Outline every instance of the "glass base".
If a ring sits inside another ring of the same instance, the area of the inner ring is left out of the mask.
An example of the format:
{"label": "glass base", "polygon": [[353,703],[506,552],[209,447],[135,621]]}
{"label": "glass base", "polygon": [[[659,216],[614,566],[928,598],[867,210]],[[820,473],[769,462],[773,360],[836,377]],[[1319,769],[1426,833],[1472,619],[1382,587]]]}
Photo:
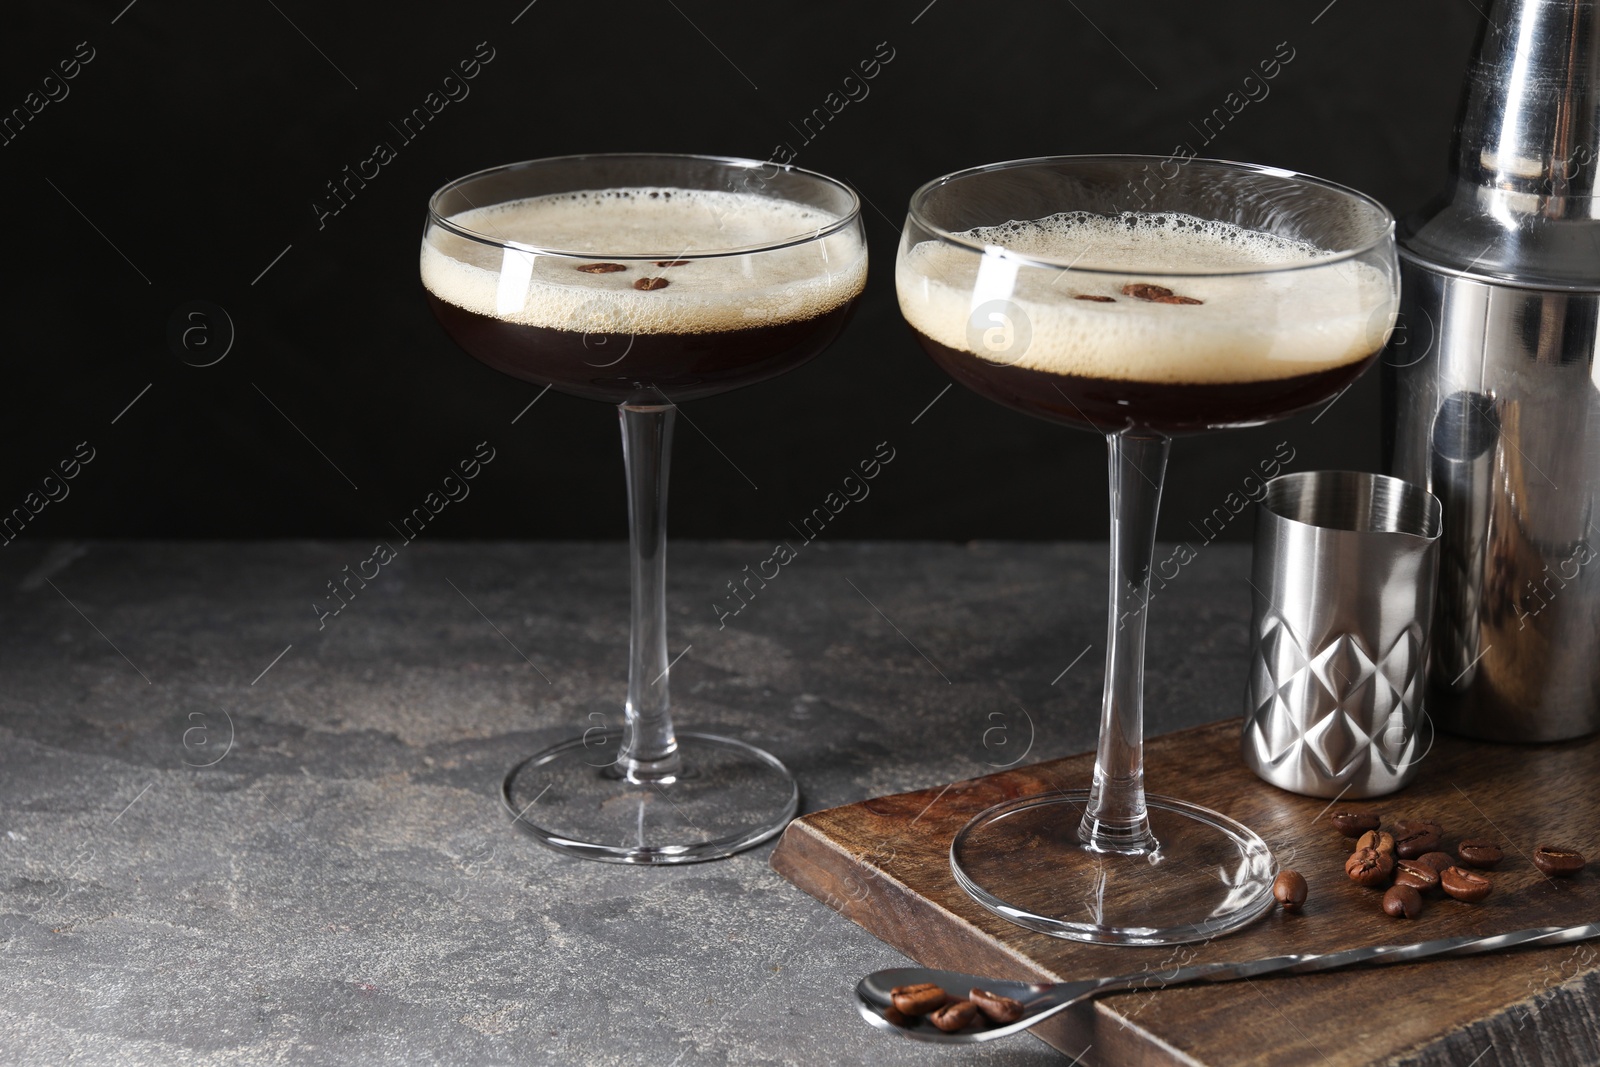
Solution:
{"label": "glass base", "polygon": [[1276,862],[1264,841],[1242,824],[1196,805],[1160,796],[1146,797],[1151,828],[1160,846],[1153,852],[1130,855],[1089,850],[1078,838],[1078,828],[1090,796],[1086,789],[1013,800],[987,809],[968,822],[951,843],[950,864],[958,883],[981,904],[1018,925],[1056,937],[1103,944],[1164,945],[1208,939],[1247,925],[1272,907]]}
{"label": "glass base", "polygon": [[501,796],[514,821],[541,843],[560,852],[604,862],[650,865],[693,863],[725,857],[770,839],[782,830],[798,811],[799,790],[794,777],[776,757],[743,742],[711,734],[677,733],[683,771],[659,782],[634,783],[623,778],[614,759],[622,740],[622,730],[595,730],[540,752],[513,767],[504,779]]}

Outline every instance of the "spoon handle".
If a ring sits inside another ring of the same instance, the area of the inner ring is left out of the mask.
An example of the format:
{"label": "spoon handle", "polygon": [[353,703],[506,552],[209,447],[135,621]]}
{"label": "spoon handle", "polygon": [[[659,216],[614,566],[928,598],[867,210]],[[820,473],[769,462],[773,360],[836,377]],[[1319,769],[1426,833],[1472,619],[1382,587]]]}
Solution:
{"label": "spoon handle", "polygon": [[1178,968],[1170,972],[1151,971],[1102,979],[1093,982],[1093,993],[1117,989],[1156,988],[1200,981],[1222,982],[1276,973],[1311,973],[1361,964],[1397,963],[1444,955],[1465,956],[1524,946],[1563,944],[1600,937],[1600,922],[1568,927],[1547,926],[1482,937],[1467,936],[1432,940],[1408,944],[1364,947],[1321,954],[1292,954],[1243,962],[1206,964]]}

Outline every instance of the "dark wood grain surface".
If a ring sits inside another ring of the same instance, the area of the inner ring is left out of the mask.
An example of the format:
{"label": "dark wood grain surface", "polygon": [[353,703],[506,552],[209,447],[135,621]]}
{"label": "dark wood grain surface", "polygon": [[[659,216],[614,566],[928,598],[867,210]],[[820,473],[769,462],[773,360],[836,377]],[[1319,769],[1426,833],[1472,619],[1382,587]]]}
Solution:
{"label": "dark wood grain surface", "polygon": [[[981,908],[954,883],[946,859],[951,837],[972,815],[1007,798],[1088,784],[1092,752],[931,789],[873,799],[808,815],[790,826],[771,862],[784,877],[922,964],[1015,979],[1062,980],[1237,959],[1600,921],[1600,863],[1571,879],[1548,879],[1528,859],[1538,843],[1566,844],[1600,860],[1600,740],[1539,746],[1497,746],[1439,737],[1415,782],[1395,796],[1338,807],[1377,811],[1389,820],[1429,814],[1447,826],[1446,848],[1467,836],[1500,840],[1506,852],[1489,899],[1473,906],[1438,896],[1417,921],[1390,919],[1379,908],[1380,892],[1351,884],[1341,869],[1352,845],[1330,826],[1325,801],[1279,791],[1253,776],[1238,758],[1238,721],[1234,720],[1153,738],[1146,746],[1148,779],[1156,789],[1215,808],[1261,832],[1283,864],[1303,872],[1311,889],[1302,915],[1272,914],[1240,932],[1208,942],[1169,948],[1116,948],[1055,939],[1017,927]],[[1600,946],[1599,942],[1478,957],[1113,995],[1037,1027],[1037,1035],[1085,1064],[1457,1064],[1600,1064]]]}

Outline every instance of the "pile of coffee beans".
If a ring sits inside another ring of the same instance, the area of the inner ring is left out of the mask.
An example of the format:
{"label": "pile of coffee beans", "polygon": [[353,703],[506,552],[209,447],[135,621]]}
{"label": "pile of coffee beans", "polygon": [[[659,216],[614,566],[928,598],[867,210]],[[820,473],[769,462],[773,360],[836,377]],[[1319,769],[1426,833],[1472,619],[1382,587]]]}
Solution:
{"label": "pile of coffee beans", "polygon": [[952,996],[933,982],[896,987],[891,992],[891,1008],[885,1009],[884,1016],[896,1026],[911,1026],[917,1017],[926,1017],[939,1030],[951,1032],[997,1023],[1016,1022],[1024,1013],[1024,1007],[1019,1001],[979,988],[972,988],[965,999]]}
{"label": "pile of coffee beans", "polygon": [[[1424,908],[1424,894],[1437,890],[1455,899],[1472,904],[1488,897],[1494,886],[1484,871],[1496,869],[1506,857],[1500,843],[1483,837],[1459,840],[1453,854],[1443,850],[1446,828],[1435,819],[1414,817],[1400,820],[1387,829],[1378,814],[1348,810],[1335,813],[1331,821],[1340,834],[1354,841],[1354,850],[1345,862],[1345,874],[1360,886],[1386,889],[1381,904],[1386,914],[1397,918],[1416,919]],[[1574,849],[1551,845],[1539,845],[1531,860],[1544,875],[1569,877],[1585,867],[1585,857]],[[1274,894],[1287,911],[1297,909],[1304,901],[1304,888],[1299,889],[1298,899],[1275,883]],[[1279,884],[1289,875],[1305,883],[1295,871],[1279,875]]]}

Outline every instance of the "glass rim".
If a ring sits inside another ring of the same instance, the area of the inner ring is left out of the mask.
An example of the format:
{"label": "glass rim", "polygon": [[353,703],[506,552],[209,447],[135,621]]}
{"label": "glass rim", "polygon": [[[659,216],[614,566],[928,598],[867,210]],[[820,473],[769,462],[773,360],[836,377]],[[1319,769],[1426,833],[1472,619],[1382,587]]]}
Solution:
{"label": "glass rim", "polygon": [[[1392,475],[1344,469],[1322,469],[1288,472],[1267,480],[1259,504],[1262,511],[1278,523],[1328,536],[1348,536],[1376,542],[1393,539],[1409,539],[1428,544],[1438,541],[1443,533],[1443,507],[1438,498],[1423,486]],[[1309,501],[1314,505],[1320,502],[1322,492],[1337,492],[1338,488],[1368,490],[1372,495],[1389,494],[1399,506],[1415,508],[1419,513],[1410,524],[1364,527],[1346,521],[1338,507],[1344,500],[1325,509],[1336,513],[1338,517],[1300,518],[1290,513],[1290,505]]]}
{"label": "glass rim", "polygon": [[1345,196],[1372,208],[1384,224],[1379,233],[1363,244],[1308,261],[1230,270],[1135,270],[1098,266],[1074,267],[1076,262],[1024,254],[1000,245],[986,244],[965,238],[928,220],[921,208],[929,193],[954,181],[975,175],[1043,165],[1098,162],[1157,163],[1177,159],[1169,155],[1122,153],[1101,153],[1030,157],[982,165],[951,172],[924,183],[913,192],[907,209],[910,219],[943,242],[1024,265],[1123,277],[1231,277],[1275,274],[1331,266],[1366,254],[1387,242],[1394,243],[1396,224],[1393,213],[1378,199],[1346,185],[1293,170],[1261,164],[1195,156],[1187,157],[1179,166],[1198,164],[1213,168],[1268,175],[1316,186]]}
{"label": "glass rim", "polygon": [[[464,239],[496,247],[513,249],[533,254],[592,260],[648,261],[659,260],[666,256],[685,261],[713,259],[767,252],[802,245],[834,235],[855,224],[861,218],[861,198],[854,188],[844,181],[804,168],[741,157],[690,153],[616,152],[612,153],[582,153],[535,158],[481,169],[451,180],[431,194],[428,203],[428,221]],[[443,196],[470,182],[498,172],[507,172],[549,164],[593,160],[629,160],[693,161],[744,169],[772,167],[778,171],[812,178],[844,192],[849,199],[850,210],[826,226],[762,244],[695,252],[612,253],[601,251],[581,251],[550,248],[526,242],[506,240],[456,223],[439,211],[438,204]]]}

